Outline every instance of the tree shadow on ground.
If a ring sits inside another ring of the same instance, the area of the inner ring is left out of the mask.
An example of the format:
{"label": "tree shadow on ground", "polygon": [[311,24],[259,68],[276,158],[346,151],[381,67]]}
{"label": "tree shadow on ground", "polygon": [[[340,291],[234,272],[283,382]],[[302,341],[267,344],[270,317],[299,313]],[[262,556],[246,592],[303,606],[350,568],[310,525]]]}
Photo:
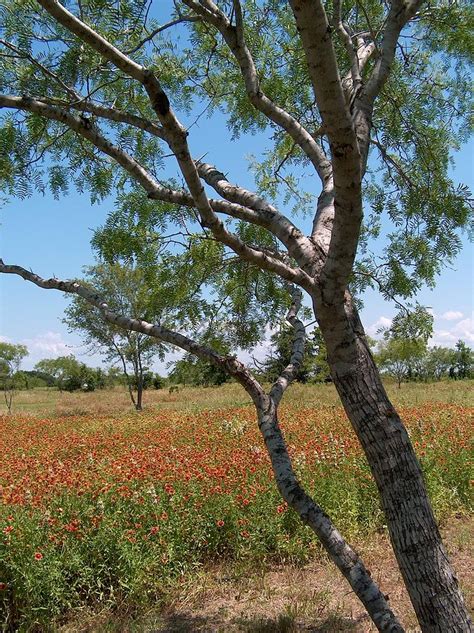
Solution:
{"label": "tree shadow on ground", "polygon": [[161,617],[159,622],[149,628],[144,629],[144,633],[273,633],[294,633],[302,631],[309,633],[360,633],[365,630],[362,626],[360,621],[334,614],[322,620],[313,626],[299,622],[289,615],[281,615],[275,618],[250,617],[240,618],[225,622],[221,620],[184,614],[176,614],[166,617]]}

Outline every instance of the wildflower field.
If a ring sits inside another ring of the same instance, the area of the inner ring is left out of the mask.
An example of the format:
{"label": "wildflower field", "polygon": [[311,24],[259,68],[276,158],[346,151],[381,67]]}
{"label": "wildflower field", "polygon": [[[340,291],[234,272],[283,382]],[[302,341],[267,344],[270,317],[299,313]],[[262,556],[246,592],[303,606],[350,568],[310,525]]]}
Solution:
{"label": "wildflower field", "polygon": [[[2,630],[43,630],[82,607],[127,605],[136,609],[165,600],[168,590],[208,564],[224,560],[230,566],[240,561],[272,561],[302,563],[318,555],[318,542],[279,498],[251,405],[203,407],[197,410],[151,407],[140,414],[128,412],[52,416],[17,414],[0,417],[0,609]],[[299,478],[349,539],[384,529],[384,522],[368,467],[342,409],[332,404],[304,407],[300,402],[281,406],[281,422]],[[468,441],[472,436],[474,408],[460,404],[426,402],[417,406],[405,406],[400,409],[423,466],[434,509],[441,521],[454,513],[470,512],[469,482],[472,477]]]}

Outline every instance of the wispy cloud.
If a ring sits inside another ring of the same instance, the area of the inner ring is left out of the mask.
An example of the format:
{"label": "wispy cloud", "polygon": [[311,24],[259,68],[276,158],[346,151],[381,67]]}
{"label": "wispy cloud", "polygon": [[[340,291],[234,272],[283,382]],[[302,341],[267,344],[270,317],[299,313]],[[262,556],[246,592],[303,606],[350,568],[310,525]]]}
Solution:
{"label": "wispy cloud", "polygon": [[25,339],[21,342],[28,347],[30,354],[35,356],[39,355],[51,357],[56,357],[70,354],[72,350],[73,346],[67,343],[58,332],[49,331],[42,334],[39,334],[33,338],[29,339]]}
{"label": "wispy cloud", "polygon": [[474,343],[474,317],[466,318],[459,321],[449,328],[435,329],[433,338],[431,344],[452,346],[460,339],[469,344]]}
{"label": "wispy cloud", "polygon": [[462,319],[464,315],[462,312],[458,311],[448,311],[444,313],[438,318],[448,321],[453,321],[457,320]]}

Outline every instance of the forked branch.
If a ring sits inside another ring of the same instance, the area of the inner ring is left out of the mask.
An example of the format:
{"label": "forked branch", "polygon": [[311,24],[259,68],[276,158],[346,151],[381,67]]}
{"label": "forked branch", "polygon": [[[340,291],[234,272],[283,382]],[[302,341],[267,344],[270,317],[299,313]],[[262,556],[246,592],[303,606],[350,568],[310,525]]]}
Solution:
{"label": "forked branch", "polygon": [[158,79],[152,71],[136,63],[71,13],[55,0],[37,0],[57,21],[125,73],[142,84],[148,95],[152,106],[163,128],[167,142],[174,154],[200,217],[202,226],[208,228],[216,239],[230,248],[242,258],[265,270],[270,270],[280,275],[283,279],[290,281],[308,289],[312,286],[312,279],[301,270],[296,270],[248,246],[238,237],[227,230],[210,205],[195,164],[191,156],[187,140],[187,133],[176,117],[170,106],[169,100]]}
{"label": "forked branch", "polygon": [[286,319],[293,329],[293,337],[292,350],[289,362],[272,386],[269,395],[277,407],[285,391],[295,378],[302,364],[304,358],[306,335],[304,324],[297,316],[302,303],[302,295],[301,291],[292,285],[289,290],[292,298],[292,302],[286,316]]}

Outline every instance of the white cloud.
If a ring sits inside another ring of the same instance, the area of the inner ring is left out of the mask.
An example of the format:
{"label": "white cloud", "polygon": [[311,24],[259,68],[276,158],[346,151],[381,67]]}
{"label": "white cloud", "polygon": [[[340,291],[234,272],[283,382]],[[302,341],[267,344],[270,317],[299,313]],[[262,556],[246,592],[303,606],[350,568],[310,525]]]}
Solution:
{"label": "white cloud", "polygon": [[378,335],[378,331],[382,328],[389,328],[392,323],[392,319],[384,316],[381,316],[372,324],[366,328],[366,331],[369,336],[374,337]]}
{"label": "white cloud", "polygon": [[73,346],[66,343],[63,339],[61,333],[49,331],[43,334],[39,334],[31,339],[25,339],[21,342],[26,345],[32,355],[41,355],[51,357],[56,357],[70,354]]}
{"label": "white cloud", "polygon": [[272,350],[272,346],[271,341],[267,339],[260,343],[251,350],[250,352],[245,350],[243,351],[240,350],[238,354],[238,359],[242,362],[248,365],[253,365],[254,358],[257,363],[262,363]]}
{"label": "white cloud", "polygon": [[452,346],[460,339],[469,344],[474,343],[474,315],[473,317],[464,319],[455,324],[449,329],[445,328],[440,330],[435,329],[432,341],[429,343],[432,345],[445,345]]}
{"label": "white cloud", "polygon": [[11,342],[11,338],[10,340],[8,337],[1,335],[0,336],[0,342],[9,343]]}
{"label": "white cloud", "polygon": [[461,319],[464,316],[462,312],[458,311],[448,311],[439,316],[441,319],[449,321],[453,321]]}

